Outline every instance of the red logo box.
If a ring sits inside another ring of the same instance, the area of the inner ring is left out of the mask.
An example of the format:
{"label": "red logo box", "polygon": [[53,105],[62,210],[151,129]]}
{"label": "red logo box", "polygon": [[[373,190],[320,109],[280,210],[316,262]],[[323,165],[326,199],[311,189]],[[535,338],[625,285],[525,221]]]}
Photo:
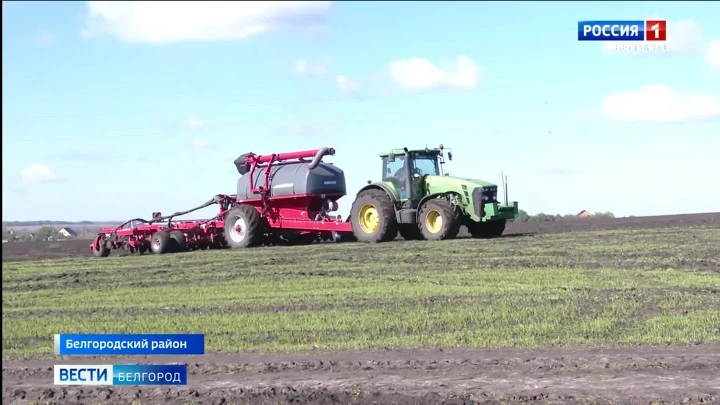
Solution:
{"label": "red logo box", "polygon": [[666,20],[647,20],[645,23],[645,41],[666,41],[666,27],[667,23]]}

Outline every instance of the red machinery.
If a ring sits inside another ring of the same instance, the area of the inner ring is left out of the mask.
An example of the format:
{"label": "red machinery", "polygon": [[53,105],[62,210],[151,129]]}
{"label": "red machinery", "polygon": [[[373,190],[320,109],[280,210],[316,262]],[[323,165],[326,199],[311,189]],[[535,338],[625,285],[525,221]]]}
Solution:
{"label": "red machinery", "polygon": [[[354,240],[351,223],[329,213],[338,208],[337,200],[346,195],[344,173],[332,164],[322,162],[322,157],[335,154],[334,149],[325,147],[320,149],[268,155],[257,155],[250,153],[241,156],[234,162],[241,176],[237,195],[217,195],[201,206],[185,211],[166,216],[156,212],[151,220],[134,219],[114,228],[103,228],[89,247],[95,256],[107,257],[112,249],[130,253],[140,252],[165,253],[198,249],[255,246],[266,244],[282,244],[309,243],[316,241],[329,241]],[[174,218],[205,208],[214,204],[220,205],[219,213],[215,217],[205,220],[175,220]]]}

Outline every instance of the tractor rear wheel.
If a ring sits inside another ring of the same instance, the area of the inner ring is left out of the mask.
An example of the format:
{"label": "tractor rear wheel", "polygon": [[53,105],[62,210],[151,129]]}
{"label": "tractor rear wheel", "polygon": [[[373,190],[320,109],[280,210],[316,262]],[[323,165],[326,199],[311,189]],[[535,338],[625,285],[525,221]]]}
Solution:
{"label": "tractor rear wheel", "polygon": [[441,240],[452,239],[457,236],[461,224],[455,213],[455,207],[448,201],[444,199],[438,198],[429,200],[420,207],[419,218],[421,233],[426,240]]}
{"label": "tractor rear wheel", "polygon": [[168,253],[172,250],[170,235],[165,231],[158,231],[153,234],[151,238],[151,243],[150,247],[152,252],[156,254],[161,254]]}
{"label": "tractor rear wheel", "polygon": [[500,237],[504,231],[506,226],[506,220],[501,221],[477,222],[472,222],[467,225],[468,230],[471,235],[476,238],[487,238]]}
{"label": "tractor rear wheel", "polygon": [[184,252],[186,249],[186,239],[185,235],[182,231],[178,230],[174,230],[169,233],[171,239],[172,247],[176,252]]}
{"label": "tractor rear wheel", "polygon": [[259,212],[252,206],[244,204],[240,204],[230,209],[225,217],[224,226],[224,233],[226,242],[231,248],[248,247],[252,247],[257,246],[262,243],[264,235],[263,219]]}
{"label": "tractor rear wheel", "polygon": [[371,243],[386,242],[394,239],[398,233],[398,224],[393,203],[388,195],[384,191],[378,190],[367,190],[358,194],[352,206],[351,213],[351,223],[354,234],[358,241]]}
{"label": "tractor rear wheel", "polygon": [[418,224],[399,224],[399,233],[402,238],[409,241],[412,240],[422,240],[423,236],[422,232]]}

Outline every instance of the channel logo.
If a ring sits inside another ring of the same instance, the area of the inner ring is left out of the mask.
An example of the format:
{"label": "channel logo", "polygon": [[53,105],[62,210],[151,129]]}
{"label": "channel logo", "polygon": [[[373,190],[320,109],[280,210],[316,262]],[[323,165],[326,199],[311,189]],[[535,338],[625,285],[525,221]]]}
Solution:
{"label": "channel logo", "polygon": [[120,364],[118,365],[54,365],[54,385],[61,385],[65,386],[72,385],[108,386],[117,385],[150,385],[154,386],[163,385],[187,385],[187,364],[167,364],[163,365],[151,364]]}
{"label": "channel logo", "polygon": [[613,20],[607,21],[578,21],[578,41],[667,41],[667,24],[666,20],[635,20],[631,21]]}

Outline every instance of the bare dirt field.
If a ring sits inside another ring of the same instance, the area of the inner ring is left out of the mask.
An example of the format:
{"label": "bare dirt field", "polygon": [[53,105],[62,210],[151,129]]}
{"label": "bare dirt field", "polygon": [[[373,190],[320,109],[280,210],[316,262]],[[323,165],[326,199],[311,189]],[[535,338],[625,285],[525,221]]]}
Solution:
{"label": "bare dirt field", "polygon": [[[113,363],[131,362],[188,363],[190,386],[181,388],[127,387],[76,387],[60,388],[52,386],[52,365],[57,363],[78,364],[70,361],[46,361],[6,362],[3,366],[3,403],[72,404],[76,403],[149,404],[171,403],[186,404],[362,404],[501,404],[505,403],[612,404],[705,404],[716,403],[720,397],[720,345],[639,347],[617,349],[483,350],[396,350],[274,355],[244,354],[209,354],[199,358],[181,357],[111,359]],[[82,360],[83,364],[108,364],[110,360]]]}
{"label": "bare dirt field", "polygon": [[[91,258],[87,241],[4,244],[3,251],[3,404],[476,404],[701,404],[720,403],[720,213],[675,216],[509,224],[502,239],[388,243],[370,246],[357,243],[124,257]],[[51,334],[60,332],[87,333],[206,333],[207,356],[107,357],[53,358]],[[190,367],[187,387],[53,387],[52,364],[184,363]]]}

